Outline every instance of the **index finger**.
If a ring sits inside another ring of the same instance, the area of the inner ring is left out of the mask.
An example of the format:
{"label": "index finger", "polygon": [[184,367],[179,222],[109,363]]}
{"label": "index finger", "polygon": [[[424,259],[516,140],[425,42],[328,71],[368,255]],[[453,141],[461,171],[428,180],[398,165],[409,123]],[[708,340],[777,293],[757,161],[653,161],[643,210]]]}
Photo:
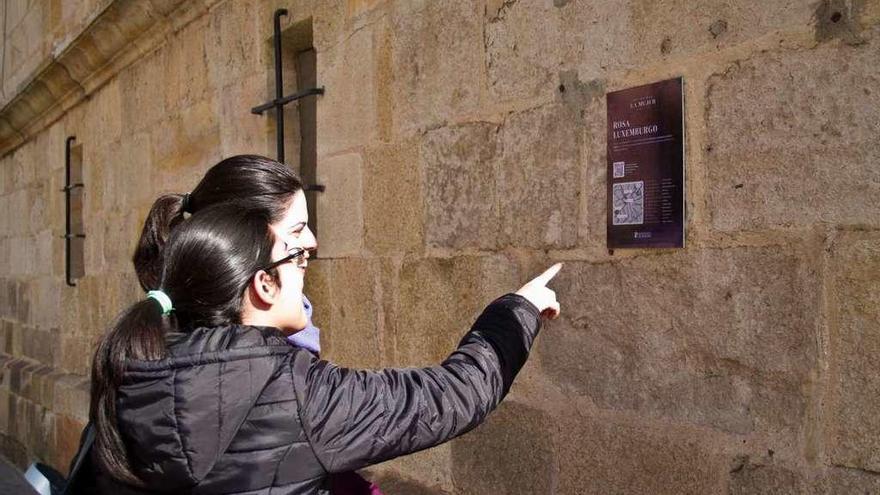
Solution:
{"label": "index finger", "polygon": [[553,265],[544,272],[532,280],[532,282],[545,286],[548,283],[554,278],[561,269],[564,264],[560,262]]}

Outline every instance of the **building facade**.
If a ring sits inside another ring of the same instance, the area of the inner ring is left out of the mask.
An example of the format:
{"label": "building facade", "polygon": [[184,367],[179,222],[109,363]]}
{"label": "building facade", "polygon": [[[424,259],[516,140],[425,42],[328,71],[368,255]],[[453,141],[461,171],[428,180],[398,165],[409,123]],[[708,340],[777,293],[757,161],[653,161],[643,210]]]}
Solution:
{"label": "building facade", "polygon": [[[245,152],[277,156],[275,110],[256,115],[251,109],[274,98],[273,14],[281,7],[283,95],[321,86],[325,92],[284,106],[286,162],[324,190],[309,193],[320,249],[308,272],[306,293],[313,299],[328,358],[348,366],[371,367],[427,365],[444,359],[484,305],[558,260],[566,264],[554,283],[563,317],[547,324],[510,395],[484,426],[454,442],[367,470],[389,493],[432,494],[507,493],[880,493],[880,132],[880,0],[442,0],[81,0],[9,0],[4,3],[0,153],[0,452],[21,466],[39,458],[65,471],[88,415],[88,375],[93,346],[117,312],[141,296],[129,259],[145,215],[159,193],[188,191],[211,165],[228,156]],[[606,250],[606,93],[680,75],[685,81],[687,243],[685,249]]]}

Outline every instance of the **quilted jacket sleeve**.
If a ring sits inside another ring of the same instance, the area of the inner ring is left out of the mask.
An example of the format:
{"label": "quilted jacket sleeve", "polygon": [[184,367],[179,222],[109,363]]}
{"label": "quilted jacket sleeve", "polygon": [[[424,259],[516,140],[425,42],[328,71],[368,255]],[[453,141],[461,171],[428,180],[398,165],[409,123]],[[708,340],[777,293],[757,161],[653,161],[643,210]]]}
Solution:
{"label": "quilted jacket sleeve", "polygon": [[452,354],[439,365],[432,367],[370,371],[342,368],[316,358],[307,352],[298,352],[294,360],[294,380],[304,430],[318,458],[328,472],[349,471],[438,445],[470,430],[482,422],[506,395],[514,378],[525,362],[541,322],[538,309],[520,295],[508,294],[491,303],[483,312]]}

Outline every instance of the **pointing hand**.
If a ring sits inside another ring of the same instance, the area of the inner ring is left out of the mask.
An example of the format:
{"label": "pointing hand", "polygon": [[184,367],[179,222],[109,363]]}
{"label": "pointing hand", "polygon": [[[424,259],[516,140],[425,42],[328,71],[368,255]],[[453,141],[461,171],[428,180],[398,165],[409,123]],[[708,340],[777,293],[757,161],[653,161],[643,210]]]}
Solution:
{"label": "pointing hand", "polygon": [[560,311],[560,305],[556,298],[555,292],[545,286],[556,276],[562,267],[562,263],[556,263],[544,272],[526,284],[515,293],[525,298],[539,309],[543,317],[551,319],[558,318]]}

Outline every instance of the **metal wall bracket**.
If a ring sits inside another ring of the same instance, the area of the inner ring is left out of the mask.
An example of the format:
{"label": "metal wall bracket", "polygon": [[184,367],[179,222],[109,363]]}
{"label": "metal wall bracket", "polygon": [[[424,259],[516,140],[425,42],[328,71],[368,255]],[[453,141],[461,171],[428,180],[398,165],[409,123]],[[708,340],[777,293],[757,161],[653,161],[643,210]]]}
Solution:
{"label": "metal wall bracket", "polygon": [[[275,108],[276,124],[276,136],[277,158],[279,162],[285,163],[284,136],[284,122],[283,109],[284,105],[308,96],[324,94],[325,90],[323,86],[319,87],[309,88],[287,96],[283,96],[282,50],[281,17],[288,15],[288,10],[281,8],[275,11],[273,16],[274,28],[273,42],[274,52],[275,98],[251,109],[253,114],[261,115],[271,109]],[[321,192],[325,191],[325,186],[316,184],[304,186],[304,190]]]}
{"label": "metal wall bracket", "polygon": [[76,283],[72,281],[71,250],[71,240],[75,238],[85,238],[85,234],[76,234],[72,233],[71,205],[71,192],[75,189],[84,187],[84,183],[71,183],[71,146],[76,137],[70,136],[66,139],[65,146],[65,185],[61,190],[65,195],[66,225],[65,234],[61,237],[65,239],[65,264],[66,282],[68,286],[75,287]]}

